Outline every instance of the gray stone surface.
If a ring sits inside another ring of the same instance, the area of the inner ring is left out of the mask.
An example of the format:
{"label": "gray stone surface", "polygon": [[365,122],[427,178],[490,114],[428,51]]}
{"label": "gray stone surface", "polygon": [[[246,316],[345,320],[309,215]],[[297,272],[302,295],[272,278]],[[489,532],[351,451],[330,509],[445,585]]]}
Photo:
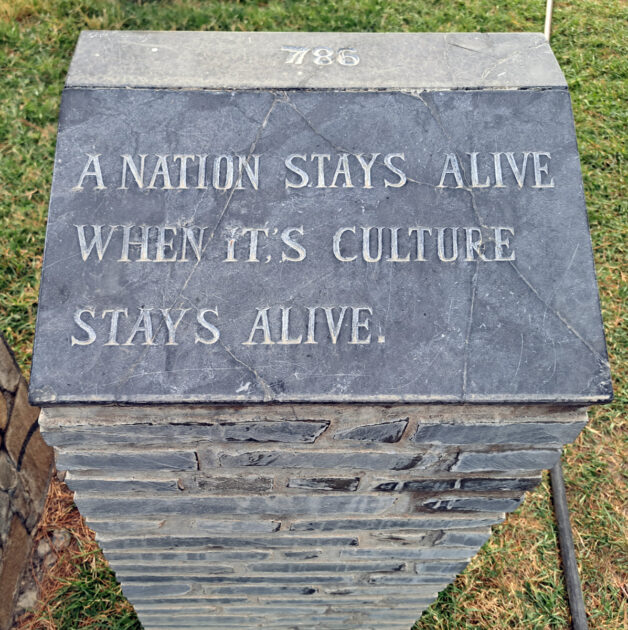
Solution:
{"label": "gray stone surface", "polygon": [[122,553],[110,552],[107,557],[112,561],[119,563],[157,562],[162,563],[185,564],[193,562],[207,563],[233,561],[249,561],[262,560],[266,559],[270,556],[270,552],[248,551],[230,551],[184,552],[144,552]]}
{"label": "gray stone surface", "polygon": [[134,453],[80,453],[71,453],[59,452],[56,461],[58,469],[62,470],[103,469],[114,469],[119,470],[123,469],[143,471],[152,470],[165,470],[180,471],[197,469],[197,460],[194,452],[158,451],[145,451]]}
{"label": "gray stone surface", "polygon": [[456,559],[468,559],[472,553],[469,548],[462,547],[436,548],[427,547],[423,548],[406,548],[399,549],[344,549],[340,551],[340,557],[365,558],[369,558],[382,557],[386,552],[390,556],[399,558],[403,557],[409,560],[433,560]]}
{"label": "gray stone surface", "polygon": [[[441,590],[447,583],[447,577],[443,575],[427,575],[405,576],[374,575],[369,578],[369,583],[376,584],[407,586],[419,584],[433,584],[438,585],[438,590]],[[453,576],[452,578],[448,581],[453,581]]]}
{"label": "gray stone surface", "polygon": [[334,435],[334,439],[363,441],[368,442],[375,442],[394,443],[400,440],[407,425],[407,419],[394,422],[383,423],[361,426],[350,429],[340,430]]}
{"label": "gray stone surface", "polygon": [[273,480],[265,477],[254,477],[239,475],[235,477],[207,476],[208,477],[198,476],[194,480],[199,489],[205,492],[234,492],[238,491],[245,492],[253,492],[257,493],[270,490],[273,486]]}
{"label": "gray stone surface", "polygon": [[89,479],[72,478],[71,483],[72,489],[82,494],[91,492],[98,493],[106,492],[119,493],[166,492],[177,493],[181,491],[176,480],[156,481],[122,480],[98,479]]}
{"label": "gray stone surface", "polygon": [[463,571],[466,568],[467,562],[435,562],[429,563],[423,562],[416,564],[415,569],[416,573],[423,574],[431,574],[450,573],[457,574]]}
{"label": "gray stone surface", "polygon": [[508,512],[513,511],[522,503],[520,498],[480,497],[457,497],[455,498],[438,498],[421,501],[420,505],[431,510],[438,511],[469,511]]}
{"label": "gray stone surface", "polygon": [[99,537],[98,542],[105,551],[117,551],[127,549],[132,551],[146,549],[165,549],[169,550],[187,548],[210,549],[225,549],[234,548],[259,550],[260,549],[275,549],[299,547],[330,547],[354,546],[358,544],[358,538],[350,536],[318,537],[279,536],[273,537],[208,536],[202,537],[146,536],[141,537],[124,537],[120,538],[106,537]]}
{"label": "gray stone surface", "polygon": [[183,520],[175,516],[170,518],[157,520],[142,518],[134,520],[126,520],[122,518],[103,521],[89,519],[89,526],[99,535],[116,534],[120,532],[127,534],[160,534],[191,535],[257,533],[272,533],[279,530],[281,523],[277,521],[256,519],[232,520],[205,519]]}
{"label": "gray stone surface", "polygon": [[367,519],[360,518],[340,520],[295,521],[290,526],[290,531],[316,531],[355,530],[410,530],[417,529],[424,530],[445,528],[449,527],[464,528],[468,527],[473,528],[493,525],[501,521],[501,516],[491,517],[456,518],[444,517],[423,516],[414,518],[410,517],[405,518]]}
{"label": "gray stone surface", "polygon": [[211,605],[232,604],[238,604],[247,602],[246,597],[218,597],[209,599],[206,597],[180,597],[172,594],[167,597],[157,599],[152,598],[137,597],[133,600],[141,606],[170,605],[184,606],[189,605],[207,606]]}
{"label": "gray stone surface", "polygon": [[[352,452],[264,452],[258,451],[234,455],[224,454],[219,457],[220,465],[226,467],[264,467],[299,468],[315,468],[338,469],[350,468],[368,470],[393,470],[400,471],[426,467],[436,461],[436,457],[432,455],[409,453],[385,453],[356,451]],[[201,469],[203,469],[203,453],[200,453]]]}
{"label": "gray stone surface", "polygon": [[92,444],[111,444],[122,443],[127,444],[136,442],[166,444],[173,440],[182,441],[187,440],[221,442],[270,442],[303,443],[314,442],[328,426],[328,421],[287,421],[280,422],[250,422],[209,424],[211,423],[179,424],[157,424],[102,426],[76,426],[72,432],[62,431],[49,431],[46,436],[47,443],[54,446],[66,447],[88,442]]}
{"label": "gray stone surface", "polygon": [[[565,80],[547,42],[541,34],[533,33],[445,33],[386,34],[368,33],[326,33],[126,32],[88,31],[81,34],[66,82],[66,86],[201,88],[211,89],[292,88],[352,89],[361,88],[454,88],[503,87],[516,88],[546,86],[566,88]],[[329,47],[335,50],[353,48],[360,58],[356,66],[344,66],[335,58],[333,64],[314,65],[312,52],[299,64],[286,63],[290,54],[281,50],[284,46]]]}
{"label": "gray stone surface", "polygon": [[[70,88],[64,92],[46,243],[30,395],[36,403],[89,402],[470,402],[563,402],[587,404],[611,399],[611,390],[569,96],[565,89],[404,92],[157,90]],[[361,166],[358,157],[374,161],[370,171]],[[101,234],[101,261],[93,238]],[[145,155],[145,176],[140,175],[140,155]],[[197,173],[204,159],[206,178]]]}
{"label": "gray stone surface", "polygon": [[348,478],[332,477],[334,478],[290,478],[287,484],[287,488],[298,488],[314,490],[339,491],[356,491],[359,485],[360,477]]}
{"label": "gray stone surface", "polygon": [[172,514],[200,516],[214,514],[250,515],[255,514],[281,514],[294,515],[311,513],[322,514],[372,514],[390,507],[395,502],[394,498],[386,495],[368,496],[349,494],[351,495],[276,495],[267,497],[247,496],[214,497],[138,498],[131,497],[111,498],[104,503],[101,498],[77,496],[75,500],[79,509],[94,516],[122,513],[132,513],[136,515],[163,515]]}
{"label": "gray stone surface", "polygon": [[476,532],[454,531],[444,532],[436,544],[468,546],[478,548],[482,545],[490,538],[490,530],[486,530],[484,531]]}
{"label": "gray stone surface", "polygon": [[254,572],[267,573],[265,572],[292,573],[301,573],[316,574],[321,572],[325,573],[330,572],[334,573],[357,572],[361,571],[376,572],[382,571],[393,572],[399,571],[406,568],[405,562],[398,562],[358,563],[322,563],[318,562],[310,563],[294,562],[272,563],[256,563],[248,565],[249,569]]}
{"label": "gray stone surface", "polygon": [[[294,584],[306,583],[315,584],[352,584],[355,580],[354,576],[348,575],[315,575],[311,576],[289,575],[277,576],[273,575],[255,576],[243,576],[223,575],[215,576],[206,573],[205,575],[187,575],[183,578],[190,583],[219,584],[283,584],[287,583]],[[163,583],[180,580],[181,578],[175,575],[163,575],[147,573],[136,574],[131,571],[119,570],[118,572],[123,579],[129,582],[142,582],[147,581]]]}
{"label": "gray stone surface", "polygon": [[378,483],[373,489],[385,492],[400,491],[432,493],[450,490],[458,490],[482,492],[501,491],[523,491],[533,489],[540,481],[540,477],[522,477],[518,478],[483,478],[419,479],[402,482],[386,482]]}
{"label": "gray stone surface", "polygon": [[411,439],[419,443],[460,444],[514,444],[563,443],[573,441],[587,422],[569,423],[535,422],[528,423],[500,425],[494,423],[490,424],[475,424],[470,426],[443,423],[431,425],[420,425]]}
{"label": "gray stone surface", "polygon": [[537,471],[549,469],[555,464],[560,455],[560,451],[552,450],[522,450],[518,451],[490,452],[463,452],[450,470],[464,472],[511,471],[519,470],[528,471]]}

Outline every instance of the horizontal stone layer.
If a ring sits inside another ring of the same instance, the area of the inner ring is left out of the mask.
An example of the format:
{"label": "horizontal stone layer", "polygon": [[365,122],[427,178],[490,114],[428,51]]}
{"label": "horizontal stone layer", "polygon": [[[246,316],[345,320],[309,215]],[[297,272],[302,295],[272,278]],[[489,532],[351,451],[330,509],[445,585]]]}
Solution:
{"label": "horizontal stone layer", "polygon": [[270,422],[265,421],[209,423],[156,425],[147,423],[109,426],[73,426],[71,432],[66,429],[49,430],[45,436],[50,445],[63,447],[78,446],[87,442],[93,445],[106,444],[127,444],[136,442],[155,444],[167,444],[174,439],[179,443],[191,441],[198,442],[206,441],[217,442],[257,442],[308,443],[313,442],[328,428],[329,420],[304,420],[294,421],[287,420]]}
{"label": "horizontal stone layer", "polygon": [[550,443],[563,444],[574,440],[586,424],[586,420],[579,422],[536,422],[497,424],[474,424],[470,425],[441,423],[428,425],[420,424],[410,440],[422,444],[446,444],[450,445],[473,444],[521,444],[525,445]]}

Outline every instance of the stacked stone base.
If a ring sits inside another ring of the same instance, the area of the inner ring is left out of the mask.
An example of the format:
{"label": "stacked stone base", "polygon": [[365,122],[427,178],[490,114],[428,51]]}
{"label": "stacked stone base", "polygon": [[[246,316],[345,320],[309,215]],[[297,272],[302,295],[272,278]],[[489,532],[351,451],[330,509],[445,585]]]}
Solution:
{"label": "stacked stone base", "polygon": [[519,505],[525,492],[539,483],[541,471],[554,465],[564,444],[573,441],[587,421],[585,408],[535,406],[319,405],[267,405],[263,406],[59,407],[47,409],[40,421],[46,440],[57,448],[57,468],[69,471],[65,481],[76,493],[76,504],[92,527],[127,596],[134,605],[145,628],[167,628],[380,629],[409,628],[425,608],[460,573],[490,535],[490,528]]}

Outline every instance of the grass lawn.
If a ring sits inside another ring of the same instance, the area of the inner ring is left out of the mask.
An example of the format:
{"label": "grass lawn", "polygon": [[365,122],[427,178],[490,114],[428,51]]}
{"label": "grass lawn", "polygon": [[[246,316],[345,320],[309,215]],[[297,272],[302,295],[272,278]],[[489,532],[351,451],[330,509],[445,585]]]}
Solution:
{"label": "grass lawn", "polygon": [[[33,342],[39,278],[61,89],[75,43],[81,29],[387,31],[542,31],[545,0],[449,0],[211,1],[189,0],[0,0],[0,327],[17,354],[23,370],[28,373]],[[628,238],[628,212],[626,166],[628,8],[623,0],[556,0],[552,44],[571,90],[616,397],[614,404],[592,411],[590,424],[565,454],[565,474],[590,628],[614,630],[628,627],[628,546],[626,542],[626,351],[628,347],[626,261]],[[570,627],[548,485],[546,481],[495,534],[465,572],[418,621],[414,629],[510,628],[535,629]],[[60,487],[55,484],[51,507],[77,538],[47,595],[47,602],[24,622],[22,628],[103,628],[128,629],[140,627],[88,533],[68,509]]]}

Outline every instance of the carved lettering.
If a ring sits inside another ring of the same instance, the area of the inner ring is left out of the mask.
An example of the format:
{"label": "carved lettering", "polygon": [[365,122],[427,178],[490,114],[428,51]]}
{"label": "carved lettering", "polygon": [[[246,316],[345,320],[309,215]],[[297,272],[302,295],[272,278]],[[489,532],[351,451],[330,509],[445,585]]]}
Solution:
{"label": "carved lettering", "polygon": [[77,185],[71,190],[76,191],[83,190],[83,182],[88,177],[94,177],[96,181],[96,185],[92,188],[95,190],[104,190],[105,188],[102,172],[99,159],[101,154],[87,154],[88,159],[81,174]]}
{"label": "carved lettering", "polygon": [[[140,307],[133,309],[126,307],[115,306],[97,311],[92,308],[76,308],[73,314],[73,322],[81,333],[71,335],[70,342],[72,346],[88,346],[96,343],[108,347],[159,346],[174,346],[191,341],[195,344],[214,345],[220,337],[220,332],[216,324],[209,321],[210,314],[218,319],[218,308],[174,308]],[[185,327],[185,334],[180,333]]]}

